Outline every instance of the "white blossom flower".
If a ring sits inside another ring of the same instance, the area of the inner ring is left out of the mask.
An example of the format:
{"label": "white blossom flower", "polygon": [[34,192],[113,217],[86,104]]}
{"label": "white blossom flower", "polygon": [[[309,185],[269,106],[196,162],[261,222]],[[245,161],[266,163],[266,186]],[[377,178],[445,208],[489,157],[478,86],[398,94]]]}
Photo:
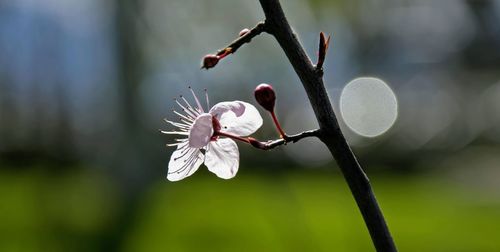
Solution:
{"label": "white blossom flower", "polygon": [[[256,108],[252,105],[242,101],[222,102],[218,103],[206,112],[202,107],[199,100],[192,89],[190,88],[197,106],[191,106],[187,100],[182,96],[176,102],[184,113],[173,111],[179,118],[179,122],[164,120],[178,129],[171,131],[162,131],[162,133],[179,135],[185,138],[176,139],[176,143],[166,145],[168,146],[177,146],[177,150],[174,151],[169,161],[167,179],[171,181],[177,181],[185,178],[193,174],[203,162],[209,170],[221,178],[226,179],[232,178],[236,175],[239,165],[239,153],[237,145],[232,139],[240,140],[248,142],[243,136],[247,136],[255,132],[262,124],[263,120]],[[209,106],[208,96],[205,90],[207,109]]]}

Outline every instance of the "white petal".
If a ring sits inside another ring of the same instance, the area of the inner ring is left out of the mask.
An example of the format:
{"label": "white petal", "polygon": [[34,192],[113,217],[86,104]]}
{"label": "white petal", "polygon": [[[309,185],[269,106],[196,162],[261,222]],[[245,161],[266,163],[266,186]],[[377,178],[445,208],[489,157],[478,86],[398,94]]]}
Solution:
{"label": "white petal", "polygon": [[239,153],[238,148],[235,142],[230,139],[224,138],[210,143],[208,150],[205,157],[205,164],[209,170],[215,174],[219,177],[224,179],[228,179],[233,178],[236,174],[238,170],[239,164]]}
{"label": "white petal", "polygon": [[189,146],[193,148],[200,148],[205,147],[209,143],[212,136],[214,132],[212,122],[212,114],[205,113],[198,116],[195,120],[189,132]]}
{"label": "white petal", "polygon": [[199,167],[203,162],[204,156],[202,152],[198,149],[194,148],[190,148],[187,143],[183,143],[178,146],[177,150],[173,152],[168,165],[168,170],[167,179],[171,181],[177,181],[185,178],[193,174]]}
{"label": "white petal", "polygon": [[249,135],[253,133],[262,126],[263,121],[257,109],[252,105],[248,103],[240,101],[235,101],[231,102],[221,102],[215,105],[212,108],[209,113],[215,116],[219,121],[221,125],[221,131],[234,134],[240,136],[245,136]]}

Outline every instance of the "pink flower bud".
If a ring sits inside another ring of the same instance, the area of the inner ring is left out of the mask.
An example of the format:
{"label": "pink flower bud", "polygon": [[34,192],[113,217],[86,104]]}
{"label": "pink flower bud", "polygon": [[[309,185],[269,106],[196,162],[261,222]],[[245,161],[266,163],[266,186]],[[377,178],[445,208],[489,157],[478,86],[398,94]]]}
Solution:
{"label": "pink flower bud", "polygon": [[212,54],[208,54],[203,58],[202,67],[202,68],[209,69],[215,66],[218,62],[220,58],[219,56]]}
{"label": "pink flower bud", "polygon": [[245,35],[246,34],[250,31],[248,28],[246,28],[242,29],[239,33],[239,35],[240,37]]}
{"label": "pink flower bud", "polygon": [[255,88],[254,94],[257,101],[262,107],[270,112],[274,111],[275,102],[276,98],[275,93],[271,85],[263,83],[262,83]]}

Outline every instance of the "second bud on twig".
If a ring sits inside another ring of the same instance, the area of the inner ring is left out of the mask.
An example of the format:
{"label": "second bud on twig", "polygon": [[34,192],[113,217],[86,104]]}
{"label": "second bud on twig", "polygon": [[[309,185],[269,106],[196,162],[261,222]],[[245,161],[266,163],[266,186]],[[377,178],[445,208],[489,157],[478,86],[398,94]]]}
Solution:
{"label": "second bud on twig", "polygon": [[276,97],[275,93],[271,85],[263,83],[262,83],[255,88],[254,94],[257,101],[263,108],[272,113],[274,110],[275,103]]}
{"label": "second bud on twig", "polygon": [[271,114],[274,123],[281,137],[282,138],[286,141],[288,137],[282,128],[278,120],[274,110],[276,98],[276,95],[271,85],[263,83],[262,83],[255,88],[254,94],[256,99],[259,104]]}

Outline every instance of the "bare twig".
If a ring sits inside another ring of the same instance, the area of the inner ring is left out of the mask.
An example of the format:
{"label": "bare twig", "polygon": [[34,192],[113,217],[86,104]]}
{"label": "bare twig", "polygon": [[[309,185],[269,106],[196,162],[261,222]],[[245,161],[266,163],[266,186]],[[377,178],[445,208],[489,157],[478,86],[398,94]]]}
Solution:
{"label": "bare twig", "polygon": [[265,23],[263,22],[259,22],[256,26],[236,39],[227,46],[224,48],[219,50],[216,55],[219,55],[223,53],[226,49],[227,48],[231,48],[231,53],[233,53],[237,51],[243,44],[248,43],[255,37],[261,33],[265,30]]}
{"label": "bare twig", "polygon": [[262,142],[258,141],[257,140],[252,138],[248,138],[250,144],[257,148],[264,150],[270,150],[282,145],[285,145],[289,143],[294,143],[304,138],[311,137],[318,137],[319,135],[319,130],[317,129],[315,130],[306,131],[293,135],[286,135],[286,138],[283,138],[275,140],[271,140],[266,142]]}
{"label": "bare twig", "polygon": [[242,34],[236,39],[227,46],[219,50],[216,54],[210,55],[205,56],[202,62],[202,68],[208,69],[213,68],[217,64],[219,60],[225,57],[230,54],[235,53],[243,44],[248,43],[255,37],[264,31],[265,31],[265,22],[259,22],[255,27],[249,30]]}
{"label": "bare twig", "polygon": [[309,58],[289,25],[278,0],[259,0],[266,16],[266,31],[274,36],[282,48],[300,79],[307,94],[315,114],[320,127],[320,140],[325,143],[337,162],[346,180],[360,210],[370,233],[372,240],[377,251],[397,251],[397,250],[371,187],[369,180],[356,159],[340,129],[332,106],[323,82],[322,75],[316,71]]}

